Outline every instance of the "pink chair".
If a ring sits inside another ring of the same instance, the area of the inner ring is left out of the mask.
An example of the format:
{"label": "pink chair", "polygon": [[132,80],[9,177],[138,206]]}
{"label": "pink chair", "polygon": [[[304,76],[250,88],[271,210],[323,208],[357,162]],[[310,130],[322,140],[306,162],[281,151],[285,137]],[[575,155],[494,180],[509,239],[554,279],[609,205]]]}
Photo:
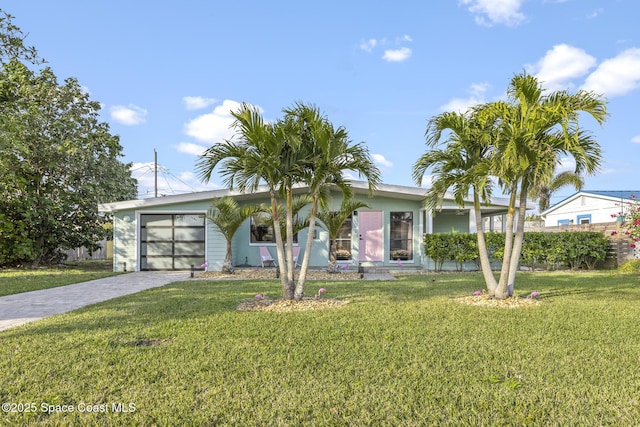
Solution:
{"label": "pink chair", "polygon": [[269,265],[276,266],[275,260],[271,255],[267,247],[265,246],[261,246],[259,247],[261,259],[261,264],[264,269],[266,263],[269,267]]}
{"label": "pink chair", "polygon": [[293,255],[294,267],[295,267],[299,266],[298,261],[299,256],[300,248],[299,246],[294,246],[293,249]]}

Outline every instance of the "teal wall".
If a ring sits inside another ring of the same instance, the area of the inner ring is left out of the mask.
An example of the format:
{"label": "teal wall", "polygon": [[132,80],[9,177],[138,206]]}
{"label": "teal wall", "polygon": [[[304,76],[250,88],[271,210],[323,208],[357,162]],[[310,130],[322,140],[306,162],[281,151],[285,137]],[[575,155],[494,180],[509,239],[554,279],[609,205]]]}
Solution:
{"label": "teal wall", "polygon": [[[377,196],[370,198],[357,194],[355,198],[370,205],[372,210],[383,212],[383,234],[384,244],[383,261],[374,264],[380,266],[398,266],[398,261],[390,259],[390,220],[391,212],[411,211],[413,215],[413,260],[401,261],[403,268],[418,267],[433,268],[433,262],[424,255],[422,233],[428,232],[430,223],[432,233],[457,231],[462,232],[469,232],[469,214],[466,210],[462,215],[457,215],[455,210],[444,210],[438,213],[432,218],[428,215],[423,215],[421,200]],[[180,213],[205,214],[211,205],[209,200],[124,210],[114,213],[114,271],[123,271],[125,262],[129,271],[139,270],[138,252],[139,216],[146,213]],[[234,237],[232,244],[234,265],[260,266],[259,246],[267,246],[272,256],[276,258],[275,244],[250,244],[250,223],[248,219],[240,228]],[[206,242],[206,256],[209,270],[220,270],[225,256],[226,242],[214,225],[207,221],[205,238]],[[329,234],[317,223],[317,233],[312,245],[310,263],[311,267],[324,267],[328,264]],[[351,245],[353,259],[349,261],[338,261],[355,269],[358,265],[359,228],[358,216],[354,216]],[[298,241],[300,247],[299,264],[303,261],[308,229],[299,232]],[[342,197],[336,192],[330,204],[332,210],[338,210]],[[253,204],[270,203],[265,196],[251,200]],[[310,207],[306,207],[300,215],[306,215]],[[363,264],[372,267],[373,262]],[[454,207],[446,205],[445,209]],[[241,205],[249,202],[243,201]]]}

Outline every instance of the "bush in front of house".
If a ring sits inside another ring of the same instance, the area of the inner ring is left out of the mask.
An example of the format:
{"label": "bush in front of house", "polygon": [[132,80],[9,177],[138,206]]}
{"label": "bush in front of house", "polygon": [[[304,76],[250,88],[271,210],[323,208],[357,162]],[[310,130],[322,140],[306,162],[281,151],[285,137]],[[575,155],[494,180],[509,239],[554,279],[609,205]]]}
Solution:
{"label": "bush in front of house", "polygon": [[[567,232],[557,233],[535,232],[525,232],[520,260],[521,265],[533,268],[543,267],[549,270],[557,269],[561,266],[566,266],[573,270],[583,268],[589,270],[594,269],[598,262],[604,261],[610,244],[607,238],[601,232]],[[436,267],[435,271],[440,271],[445,261],[455,261],[457,270],[461,271],[464,262],[478,260],[477,238],[475,233],[455,233],[444,233],[428,234],[424,236],[425,254],[433,259]],[[485,234],[487,248],[490,258],[501,261],[504,254],[504,233],[491,232]]]}
{"label": "bush in front of house", "polygon": [[640,274],[640,259],[634,259],[625,262],[621,265],[619,267],[619,272],[626,274]]}

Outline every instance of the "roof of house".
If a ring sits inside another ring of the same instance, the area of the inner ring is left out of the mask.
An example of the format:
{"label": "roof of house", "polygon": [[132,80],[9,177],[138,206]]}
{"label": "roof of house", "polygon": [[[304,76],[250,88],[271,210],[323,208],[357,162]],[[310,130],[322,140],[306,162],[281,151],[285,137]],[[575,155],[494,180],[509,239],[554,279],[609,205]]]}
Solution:
{"label": "roof of house", "polygon": [[[207,200],[225,196],[232,196],[240,200],[246,200],[257,195],[268,196],[268,188],[265,186],[260,186],[256,192],[240,192],[235,190],[223,189],[172,195],[155,198],[148,198],[106,203],[101,203],[98,207],[100,212],[115,212],[123,210],[169,205]],[[379,184],[373,194],[375,196],[382,196],[391,197],[408,200],[414,200],[418,201],[424,199],[427,189],[425,188],[386,184]],[[368,183],[365,181],[355,181],[350,181],[353,189],[356,194],[368,194]],[[504,198],[492,198],[492,205],[496,206],[508,206],[508,199]],[[452,200],[453,196],[447,193],[446,200]],[[297,186],[296,188],[301,191],[307,187],[303,186]],[[466,201],[472,203],[472,198]]]}
{"label": "roof of house", "polygon": [[632,191],[627,190],[623,191],[590,190],[589,190],[583,190],[575,193],[550,207],[548,209],[541,213],[541,215],[545,215],[567,204],[581,196],[588,196],[614,201],[627,201],[635,199],[637,196],[640,197],[640,190]]}

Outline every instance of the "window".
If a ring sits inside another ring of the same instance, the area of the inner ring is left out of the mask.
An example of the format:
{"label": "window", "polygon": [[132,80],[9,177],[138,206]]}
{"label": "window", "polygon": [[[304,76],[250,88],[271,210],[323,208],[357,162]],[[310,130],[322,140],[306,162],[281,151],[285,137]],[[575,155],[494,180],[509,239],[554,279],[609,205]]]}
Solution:
{"label": "window", "polygon": [[562,220],[558,220],[557,223],[558,226],[566,226],[570,225],[570,220],[568,219],[560,219]]}
{"label": "window", "polygon": [[390,217],[390,248],[389,252],[390,260],[413,260],[413,243],[412,239],[413,235],[413,212],[408,211],[406,212],[391,212]]}
{"label": "window", "polygon": [[590,224],[591,222],[591,214],[586,214],[582,215],[578,215],[577,218],[577,223],[580,224]]}
{"label": "window", "polygon": [[[275,236],[273,230],[273,223],[270,215],[262,213],[261,214],[257,214],[250,217],[250,243],[262,244],[267,243],[276,243]],[[285,226],[282,222],[282,238],[285,239]],[[298,242],[297,237],[297,233],[295,233],[293,237],[294,244]]]}
{"label": "window", "polygon": [[351,237],[352,239],[352,216],[350,215],[345,221],[342,225],[338,233],[336,240],[336,254],[337,260],[351,260],[352,258],[351,248],[352,244]]}

